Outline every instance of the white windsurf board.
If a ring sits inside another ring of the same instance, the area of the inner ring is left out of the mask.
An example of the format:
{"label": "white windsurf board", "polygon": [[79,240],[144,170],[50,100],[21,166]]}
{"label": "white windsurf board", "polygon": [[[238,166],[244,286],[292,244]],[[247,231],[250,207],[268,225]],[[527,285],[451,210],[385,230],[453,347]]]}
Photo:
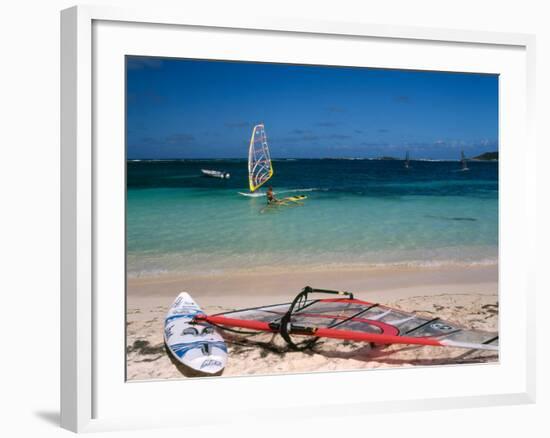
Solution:
{"label": "white windsurf board", "polygon": [[170,308],[165,318],[164,331],[164,339],[169,351],[176,360],[185,366],[199,373],[209,375],[221,373],[227,362],[227,347],[222,337],[212,325],[206,322],[194,323],[194,316],[204,313],[200,307],[187,292],[181,292]]}

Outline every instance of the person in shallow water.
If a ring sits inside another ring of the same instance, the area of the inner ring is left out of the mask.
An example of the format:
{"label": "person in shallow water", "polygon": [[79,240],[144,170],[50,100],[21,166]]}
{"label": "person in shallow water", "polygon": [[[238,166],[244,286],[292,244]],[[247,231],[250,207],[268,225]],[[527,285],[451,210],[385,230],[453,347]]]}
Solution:
{"label": "person in shallow water", "polygon": [[274,195],[272,186],[269,186],[269,187],[266,193],[267,203],[270,204],[278,202]]}

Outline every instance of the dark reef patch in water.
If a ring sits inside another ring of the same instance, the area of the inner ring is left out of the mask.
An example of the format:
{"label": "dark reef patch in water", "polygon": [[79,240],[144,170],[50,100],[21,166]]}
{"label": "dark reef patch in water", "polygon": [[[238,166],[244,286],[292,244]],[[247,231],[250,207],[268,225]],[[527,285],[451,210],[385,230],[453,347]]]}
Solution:
{"label": "dark reef patch in water", "polygon": [[437,219],[455,221],[469,221],[473,222],[478,220],[476,218],[468,217],[450,217],[440,216],[430,215],[426,215],[426,217]]}

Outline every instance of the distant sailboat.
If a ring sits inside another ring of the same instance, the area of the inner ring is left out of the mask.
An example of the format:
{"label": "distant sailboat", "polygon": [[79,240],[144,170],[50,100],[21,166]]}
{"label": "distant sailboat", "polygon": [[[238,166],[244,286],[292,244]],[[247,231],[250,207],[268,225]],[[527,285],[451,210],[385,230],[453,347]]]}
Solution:
{"label": "distant sailboat", "polygon": [[407,150],[406,154],[404,167],[407,169],[410,168],[409,157],[409,153]]}
{"label": "distant sailboat", "polygon": [[465,156],[463,151],[461,151],[461,170],[464,171],[468,171],[469,169],[467,165],[467,160]]}

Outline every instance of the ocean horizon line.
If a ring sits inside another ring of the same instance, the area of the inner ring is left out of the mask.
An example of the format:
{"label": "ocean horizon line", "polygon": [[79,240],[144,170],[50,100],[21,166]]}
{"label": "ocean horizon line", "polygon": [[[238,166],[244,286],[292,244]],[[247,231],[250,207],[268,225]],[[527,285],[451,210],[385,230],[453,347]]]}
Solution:
{"label": "ocean horizon line", "polygon": [[[316,160],[348,160],[381,161],[406,161],[406,158],[388,157],[318,157],[314,158],[296,157],[271,157],[272,161],[290,161],[307,160],[311,161]],[[247,157],[226,157],[222,158],[216,157],[208,158],[202,157],[204,158],[127,158],[126,162],[163,162],[186,161],[198,162],[205,161],[240,161],[247,162]],[[460,162],[462,159],[445,159],[423,158],[409,158],[408,161],[437,162]],[[479,160],[474,158],[470,158],[471,161],[488,162],[498,162],[498,160]]]}

